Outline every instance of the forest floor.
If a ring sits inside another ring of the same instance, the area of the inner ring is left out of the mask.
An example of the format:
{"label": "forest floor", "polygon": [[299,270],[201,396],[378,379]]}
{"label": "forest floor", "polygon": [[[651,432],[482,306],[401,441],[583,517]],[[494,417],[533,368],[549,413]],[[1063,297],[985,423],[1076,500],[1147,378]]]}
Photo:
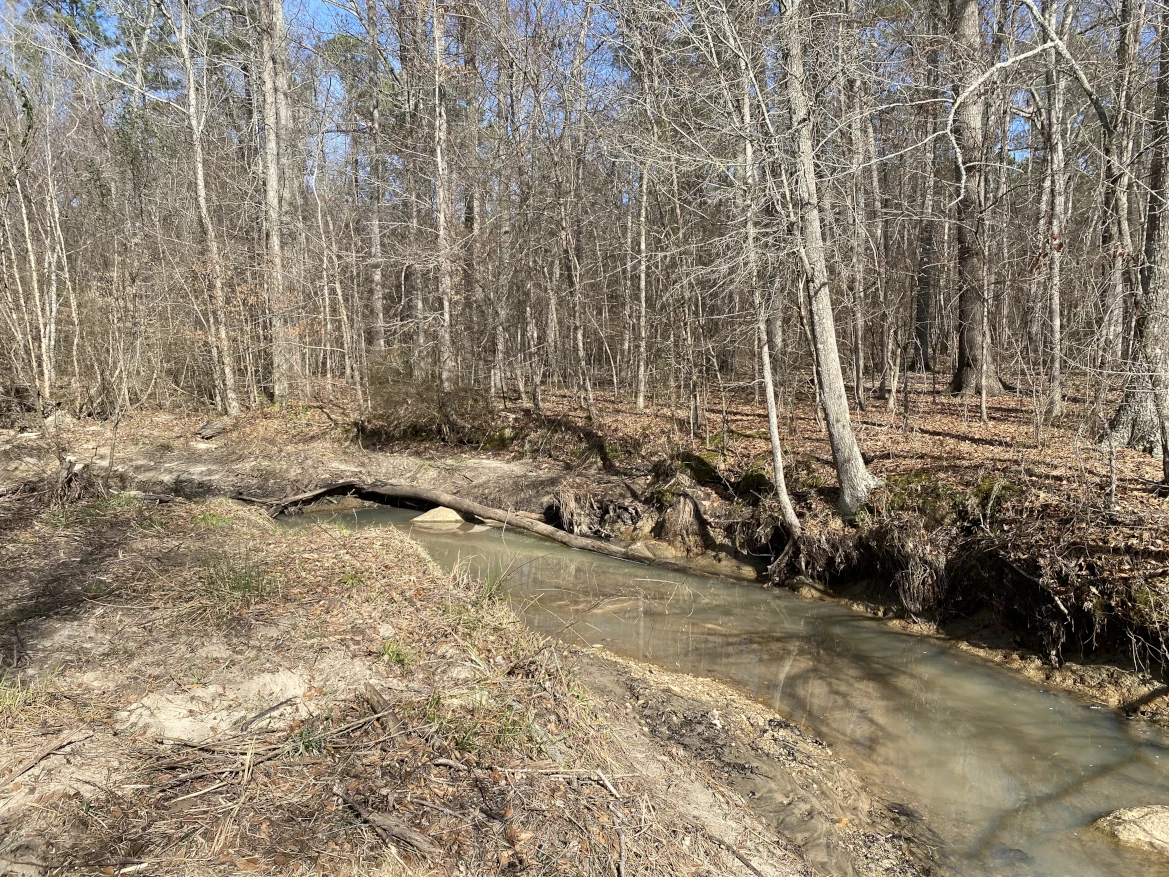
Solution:
{"label": "forest floor", "polygon": [[[281,526],[254,507],[216,497],[191,501],[106,489],[90,470],[62,484],[28,477],[0,503],[0,874],[107,874],[573,874],[804,875],[911,875],[935,873],[926,826],[879,800],[817,739],[728,689],[589,651],[566,649],[527,631],[499,595],[499,583],[442,573],[411,538],[389,528],[350,529],[331,524]],[[777,834],[772,814],[753,810],[746,800],[762,777],[784,792],[787,809],[798,811],[798,837]],[[31,464],[30,444],[14,455],[9,441],[8,477]]]}

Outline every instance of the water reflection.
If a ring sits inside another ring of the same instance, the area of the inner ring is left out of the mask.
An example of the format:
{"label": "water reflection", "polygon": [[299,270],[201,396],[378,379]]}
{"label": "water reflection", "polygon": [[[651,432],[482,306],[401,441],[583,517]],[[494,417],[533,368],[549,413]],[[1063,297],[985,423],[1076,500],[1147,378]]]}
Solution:
{"label": "water reflection", "polygon": [[[668,668],[727,681],[814,730],[889,798],[921,810],[950,846],[949,853],[963,875],[1169,875],[1169,864],[1149,855],[1123,850],[1086,827],[1094,818],[1117,807],[1169,802],[1169,749],[1161,733],[1024,682],[1005,671],[930,640],[897,631],[841,607],[770,590],[663,571],[570,549],[525,535],[469,525],[450,531],[413,526],[412,533],[445,568],[465,562],[477,575],[508,568],[507,592],[531,626],[569,641],[605,645],[609,650]],[[383,509],[356,512],[357,523],[409,526],[412,511]]]}

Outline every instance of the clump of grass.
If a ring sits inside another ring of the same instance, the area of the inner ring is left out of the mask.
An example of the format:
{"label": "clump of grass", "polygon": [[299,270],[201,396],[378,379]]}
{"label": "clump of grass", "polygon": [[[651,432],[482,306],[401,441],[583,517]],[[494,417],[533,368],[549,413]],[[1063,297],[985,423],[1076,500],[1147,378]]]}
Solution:
{"label": "clump of grass", "polygon": [[139,497],[132,493],[112,492],[83,498],[64,505],[57,509],[46,513],[45,522],[49,528],[56,530],[100,524],[104,519],[119,511],[139,508],[140,504]]}
{"label": "clump of grass", "polygon": [[484,571],[480,580],[480,589],[477,601],[480,605],[486,605],[498,602],[504,598],[506,584],[513,572],[511,565],[506,567],[491,565]]}
{"label": "clump of grass", "polygon": [[337,580],[337,584],[352,588],[358,588],[364,584],[364,578],[360,571],[356,571],[350,570],[339,576]]}
{"label": "clump of grass", "polygon": [[379,656],[382,661],[391,665],[406,668],[415,662],[415,655],[412,649],[396,637],[382,642],[379,649]]}
{"label": "clump of grass", "polygon": [[30,682],[23,682],[16,674],[6,674],[0,677],[0,727],[10,727],[23,718],[45,707],[56,686],[56,673],[50,673],[40,679]]}
{"label": "clump of grass", "polygon": [[[490,565],[481,568],[473,567],[464,561],[459,564],[453,575],[454,590],[448,597],[444,610],[448,616],[457,620],[466,635],[473,635],[483,627],[494,608],[503,602],[506,596],[506,583],[515,570],[512,566]],[[453,598],[456,593],[459,597]]]}
{"label": "clump of grass", "polygon": [[245,550],[237,553],[219,555],[207,558],[204,562],[200,578],[200,593],[205,600],[225,611],[249,609],[271,596],[278,589],[262,568]]}
{"label": "clump of grass", "polygon": [[511,704],[500,703],[489,696],[445,699],[438,693],[430,697],[425,706],[425,720],[435,728],[437,734],[459,751],[484,759],[523,754],[532,755],[542,750],[542,745],[534,728],[522,710]]}
{"label": "clump of grass", "polygon": [[135,494],[124,492],[114,492],[101,497],[94,502],[94,508],[98,511],[132,508],[139,504],[139,499]]}
{"label": "clump of grass", "polygon": [[218,529],[227,527],[232,523],[232,519],[226,515],[211,509],[207,509],[194,515],[192,519],[194,523],[201,527]]}
{"label": "clump of grass", "polygon": [[291,758],[298,758],[317,755],[325,751],[327,742],[327,731],[318,722],[310,720],[304,723],[289,736],[287,755]]}

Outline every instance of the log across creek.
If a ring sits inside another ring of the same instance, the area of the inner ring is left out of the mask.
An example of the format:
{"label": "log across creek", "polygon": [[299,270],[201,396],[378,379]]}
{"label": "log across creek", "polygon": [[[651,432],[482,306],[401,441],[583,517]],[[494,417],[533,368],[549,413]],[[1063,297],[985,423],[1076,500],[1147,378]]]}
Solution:
{"label": "log across creek", "polygon": [[444,506],[472,519],[495,522],[549,539],[574,549],[590,551],[618,559],[655,566],[680,572],[719,577],[723,576],[685,561],[655,556],[640,544],[619,544],[572,534],[546,523],[531,513],[493,508],[449,493],[410,485],[382,482],[342,481],[324,485],[313,490],[284,498],[275,503],[237,494],[236,499],[270,505],[270,514],[275,517],[294,512],[304,506],[329,497],[349,496],[375,503],[393,505],[408,503],[422,504],[429,507]]}

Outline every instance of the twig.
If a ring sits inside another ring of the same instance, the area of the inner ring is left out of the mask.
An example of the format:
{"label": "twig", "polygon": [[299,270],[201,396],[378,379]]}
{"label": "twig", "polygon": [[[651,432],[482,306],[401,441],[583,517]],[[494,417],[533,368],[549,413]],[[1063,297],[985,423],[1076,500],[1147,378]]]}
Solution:
{"label": "twig", "polygon": [[5,781],[10,782],[14,781],[50,755],[72,744],[93,737],[93,731],[69,731],[58,738],[21,762],[5,776]]}
{"label": "twig", "polygon": [[609,809],[614,818],[614,827],[618,835],[619,847],[619,856],[616,868],[617,877],[625,877],[626,861],[626,838],[621,823],[622,819],[619,811],[615,804],[609,803]]}
{"label": "twig", "polygon": [[297,697],[289,697],[278,703],[264,710],[245,721],[239,726],[241,731],[246,731],[251,725],[264,718],[274,713],[289,704],[295,701]]}
{"label": "twig", "polygon": [[[197,771],[181,775],[158,787],[160,791],[174,787],[193,780],[213,776],[229,775],[240,771],[245,766],[238,763],[235,763],[229,767]],[[252,760],[251,768],[275,758],[283,751],[283,747],[274,747],[268,754]]]}
{"label": "twig", "polygon": [[598,778],[601,783],[610,793],[613,797],[619,800],[622,798],[602,771],[598,769],[596,772]]}
{"label": "twig", "polygon": [[404,844],[425,855],[436,855],[440,849],[424,835],[408,826],[400,820],[385,814],[373,812],[343,790],[339,783],[331,789],[340,799],[354,810],[388,843]]}
{"label": "twig", "polygon": [[746,859],[740,851],[735,846],[695,824],[691,826],[703,834],[714,843],[729,852],[756,877],[763,877],[762,873]]}
{"label": "twig", "polygon": [[211,792],[227,785],[227,781],[220,781],[201,790],[178,797],[166,803],[170,806],[178,802],[195,798]]}

